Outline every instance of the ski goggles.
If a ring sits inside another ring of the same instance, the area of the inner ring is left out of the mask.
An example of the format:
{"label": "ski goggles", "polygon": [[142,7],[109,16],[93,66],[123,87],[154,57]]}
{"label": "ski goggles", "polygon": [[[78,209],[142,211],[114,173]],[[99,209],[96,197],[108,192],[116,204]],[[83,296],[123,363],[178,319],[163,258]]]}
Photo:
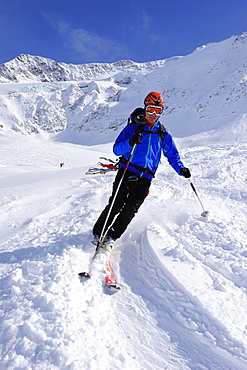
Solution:
{"label": "ski goggles", "polygon": [[163,108],[161,107],[149,105],[145,107],[145,110],[150,114],[152,114],[161,115],[163,111]]}

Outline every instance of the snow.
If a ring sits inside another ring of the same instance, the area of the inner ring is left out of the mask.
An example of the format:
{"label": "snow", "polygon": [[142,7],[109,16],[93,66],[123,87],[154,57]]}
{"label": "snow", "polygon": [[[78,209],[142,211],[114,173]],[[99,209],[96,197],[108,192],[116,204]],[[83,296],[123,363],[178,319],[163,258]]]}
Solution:
{"label": "snow", "polygon": [[[0,205],[1,327],[0,331],[1,369],[93,370],[106,369],[147,370],[151,369],[238,370],[247,368],[247,251],[246,234],[247,164],[246,107],[243,96],[231,102],[231,109],[238,113],[228,114],[226,119],[218,119],[223,113],[227,89],[218,95],[218,110],[214,104],[206,107],[212,116],[201,119],[210,125],[206,128],[202,123],[196,128],[196,117],[185,123],[189,130],[183,134],[183,112],[193,117],[193,104],[164,115],[161,120],[166,126],[166,120],[180,134],[175,139],[184,164],[193,172],[191,180],[205,209],[210,212],[208,218],[202,217],[202,208],[187,179],[178,176],[163,158],[151,187],[150,194],[123,236],[117,241],[112,256],[112,263],[122,290],[113,295],[105,293],[99,272],[82,285],[77,273],[87,270],[94,246],[90,243],[92,227],[110,195],[114,173],[88,176],[84,174],[90,166],[96,166],[101,156],[115,159],[112,150],[113,141],[122,126],[109,128],[97,121],[98,130],[79,132],[71,127],[53,134],[42,129],[36,134],[22,127],[21,133],[11,130],[11,119],[6,107],[11,102],[14,109],[23,118],[28,107],[6,97],[13,88],[13,84],[1,84],[0,95],[7,105],[0,105],[0,116],[5,125],[0,131]],[[145,95],[146,90],[152,90],[152,83],[158,87],[158,78],[165,70],[162,62],[156,71],[140,70],[139,74],[122,96],[129,93],[134,104]],[[175,58],[167,62],[174,69],[174,63],[191,63],[192,57],[208,64],[218,63],[220,55],[233,43],[232,38],[221,43],[206,46],[183,58]],[[120,119],[131,112],[131,101],[127,98],[116,102],[107,102],[110,114]],[[190,90],[190,97],[205,99],[208,92],[203,83]],[[94,103],[102,102],[109,85],[108,80],[96,84],[102,88]],[[37,82],[25,84],[26,94],[30,97],[37,87]],[[218,86],[218,79],[208,74],[207,86]],[[173,104],[178,107],[182,104],[181,95],[172,94]],[[16,96],[22,96],[24,84],[15,84]],[[28,109],[35,111],[36,100],[31,98]],[[186,85],[190,78],[186,75],[178,84]],[[241,89],[246,92],[246,79],[241,78]],[[188,73],[194,78],[192,65],[187,64]],[[75,99],[74,90],[71,89],[67,99]],[[85,97],[92,103],[90,88]],[[231,71],[224,70],[224,76],[231,76]],[[53,82],[56,89],[63,84]]]}

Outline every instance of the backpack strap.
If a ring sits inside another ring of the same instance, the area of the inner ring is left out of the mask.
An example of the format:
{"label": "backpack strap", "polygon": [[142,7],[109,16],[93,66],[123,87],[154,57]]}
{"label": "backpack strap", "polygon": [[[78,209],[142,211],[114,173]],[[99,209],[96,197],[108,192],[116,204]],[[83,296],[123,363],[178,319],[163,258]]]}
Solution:
{"label": "backpack strap", "polygon": [[[143,173],[150,175],[153,177],[155,176],[155,173],[152,171],[148,169],[135,164],[131,162],[129,165],[130,167],[129,171],[130,170],[131,172],[131,167],[132,167]],[[124,157],[125,156],[121,156],[119,162],[117,163],[122,163],[122,164],[126,165],[127,161]]]}
{"label": "backpack strap", "polygon": [[164,141],[165,136],[168,135],[168,132],[164,125],[161,123],[160,124],[160,136],[162,141]]}
{"label": "backpack strap", "polygon": [[156,134],[160,135],[160,137],[162,141],[163,142],[166,135],[168,135],[168,132],[162,123],[160,123],[160,129],[158,130],[153,131],[145,130],[143,126],[137,126],[137,127],[136,131],[140,133],[149,134]]}

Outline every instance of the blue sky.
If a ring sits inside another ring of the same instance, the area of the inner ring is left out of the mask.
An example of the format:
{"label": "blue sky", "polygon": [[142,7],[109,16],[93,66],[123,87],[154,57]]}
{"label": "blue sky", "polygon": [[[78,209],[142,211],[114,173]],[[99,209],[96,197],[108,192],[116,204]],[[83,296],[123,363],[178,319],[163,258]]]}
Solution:
{"label": "blue sky", "polygon": [[158,1],[138,0],[24,0],[0,0],[0,64],[10,60],[21,54],[28,54],[37,55],[53,59],[59,62],[78,64],[93,62],[113,62],[125,59],[141,62],[164,59],[174,56],[190,54],[196,47],[212,42],[219,42],[233,35],[238,35],[247,31],[247,0],[162,0]]}

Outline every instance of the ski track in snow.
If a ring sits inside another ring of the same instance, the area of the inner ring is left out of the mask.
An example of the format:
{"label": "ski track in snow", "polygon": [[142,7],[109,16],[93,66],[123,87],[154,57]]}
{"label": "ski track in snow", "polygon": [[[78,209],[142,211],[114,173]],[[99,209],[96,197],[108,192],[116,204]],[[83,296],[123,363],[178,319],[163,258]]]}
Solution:
{"label": "ski track in snow", "polygon": [[[247,324],[246,265],[247,261],[246,234],[246,164],[247,150],[244,144],[217,147],[197,147],[181,150],[182,161],[189,164],[193,175],[192,180],[206,208],[210,212],[208,221],[202,218],[200,205],[186,180],[180,177],[163,161],[152,185],[150,194],[126,233],[116,244],[116,249],[111,258],[122,290],[114,295],[105,294],[101,280],[97,274],[89,281],[83,284],[79,280],[77,274],[87,268],[92,249],[90,234],[93,223],[106,202],[111,190],[112,175],[89,177],[84,175],[86,167],[57,170],[22,166],[14,162],[11,167],[4,167],[4,159],[0,164],[2,168],[0,235],[0,260],[2,272],[0,283],[1,295],[1,369],[89,369],[159,369],[230,370],[247,368]],[[53,151],[50,143],[45,149]]]}

